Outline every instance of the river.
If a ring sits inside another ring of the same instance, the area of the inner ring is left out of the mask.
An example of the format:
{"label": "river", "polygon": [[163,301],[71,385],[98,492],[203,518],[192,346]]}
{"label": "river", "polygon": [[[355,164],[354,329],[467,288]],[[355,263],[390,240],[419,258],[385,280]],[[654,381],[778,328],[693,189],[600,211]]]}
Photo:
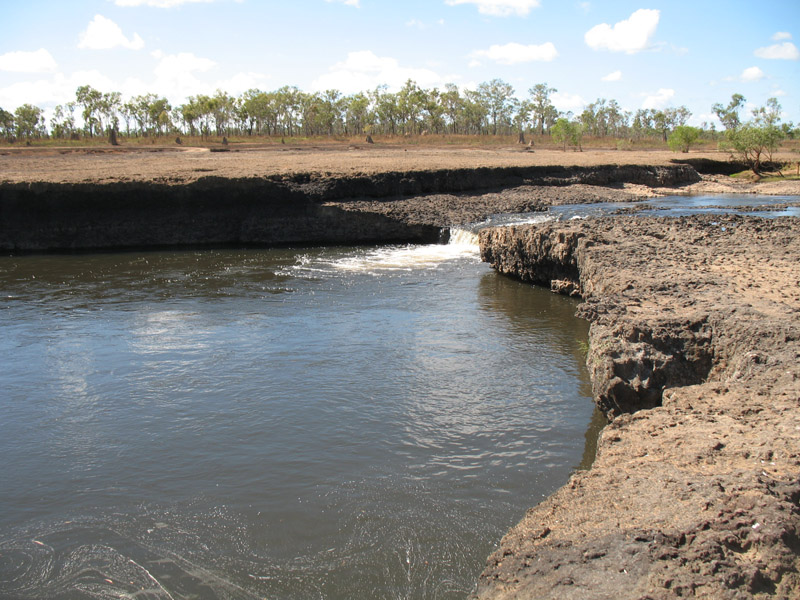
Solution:
{"label": "river", "polygon": [[463,598],[473,588],[486,559],[505,531],[531,506],[563,484],[571,472],[592,462],[593,440],[602,421],[594,411],[583,354],[589,325],[573,317],[576,302],[499,276],[479,260],[474,240],[454,236],[451,245],[351,248],[216,250],[0,257],[0,458],[0,598],[51,598]]}

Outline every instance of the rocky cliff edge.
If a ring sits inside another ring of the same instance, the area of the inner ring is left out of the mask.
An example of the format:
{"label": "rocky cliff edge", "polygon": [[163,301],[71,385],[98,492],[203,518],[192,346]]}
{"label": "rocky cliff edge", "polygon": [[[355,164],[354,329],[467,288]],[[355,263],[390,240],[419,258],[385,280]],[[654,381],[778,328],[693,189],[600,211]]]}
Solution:
{"label": "rocky cliff edge", "polygon": [[485,230],[480,235],[482,256],[499,271],[585,300],[578,313],[591,321],[588,357],[596,402],[612,420],[600,437],[594,468],[574,475],[562,489],[533,509],[505,536],[481,577],[475,598],[500,600],[514,598],[615,599],[800,597],[800,220],[702,216],[689,218],[616,218]]}

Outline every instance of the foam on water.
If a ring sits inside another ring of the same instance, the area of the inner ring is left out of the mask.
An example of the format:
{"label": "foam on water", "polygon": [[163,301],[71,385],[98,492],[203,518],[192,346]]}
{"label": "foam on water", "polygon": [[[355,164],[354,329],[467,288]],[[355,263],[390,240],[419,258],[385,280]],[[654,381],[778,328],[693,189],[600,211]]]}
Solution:
{"label": "foam on water", "polygon": [[416,244],[383,246],[366,249],[356,249],[345,255],[330,259],[321,256],[312,261],[306,256],[300,256],[293,270],[309,273],[361,273],[378,274],[390,272],[408,272],[414,270],[433,270],[445,263],[464,260],[474,262],[480,261],[477,233],[469,229],[453,228],[450,233],[449,244]]}

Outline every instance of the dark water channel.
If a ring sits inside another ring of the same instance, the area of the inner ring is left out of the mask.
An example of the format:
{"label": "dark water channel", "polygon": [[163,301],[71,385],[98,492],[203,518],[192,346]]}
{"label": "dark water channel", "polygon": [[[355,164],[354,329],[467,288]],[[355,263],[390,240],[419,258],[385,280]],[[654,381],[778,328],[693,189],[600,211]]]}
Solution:
{"label": "dark water channel", "polygon": [[189,251],[0,258],[0,599],[52,598],[460,598],[468,594],[495,543],[526,509],[563,484],[571,471],[590,461],[595,422],[582,349],[589,325],[573,317],[575,302],[496,275],[467,243],[454,245],[351,249]]}

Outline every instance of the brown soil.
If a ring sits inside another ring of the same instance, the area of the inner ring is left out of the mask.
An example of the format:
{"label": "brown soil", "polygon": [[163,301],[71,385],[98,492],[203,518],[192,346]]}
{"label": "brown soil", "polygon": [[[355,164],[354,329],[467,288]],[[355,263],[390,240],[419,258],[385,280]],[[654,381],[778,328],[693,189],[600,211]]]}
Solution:
{"label": "brown soil", "polygon": [[[665,151],[588,150],[584,152],[565,152],[548,149],[530,151],[523,146],[466,148],[428,146],[318,144],[312,145],[277,145],[242,149],[204,148],[150,147],[35,148],[15,147],[0,148],[0,182],[31,182],[100,183],[142,181],[186,183],[208,176],[236,179],[307,173],[330,177],[385,173],[493,167],[632,165],[671,165],[678,161],[704,159],[727,161],[730,155],[719,152],[696,152],[681,154]],[[778,158],[797,161],[796,155],[788,154]]]}
{"label": "brown soil", "polygon": [[773,597],[800,598],[800,219],[767,220],[742,216],[675,219],[619,218],[490,230],[481,233],[482,253],[498,270],[560,290],[577,292],[587,300],[578,311],[592,322],[588,357],[596,403],[614,419],[602,434],[591,471],[574,475],[566,486],[532,510],[506,535],[482,576],[478,596],[482,599],[531,598],[577,598],[651,599],[689,597],[724,599]]}

